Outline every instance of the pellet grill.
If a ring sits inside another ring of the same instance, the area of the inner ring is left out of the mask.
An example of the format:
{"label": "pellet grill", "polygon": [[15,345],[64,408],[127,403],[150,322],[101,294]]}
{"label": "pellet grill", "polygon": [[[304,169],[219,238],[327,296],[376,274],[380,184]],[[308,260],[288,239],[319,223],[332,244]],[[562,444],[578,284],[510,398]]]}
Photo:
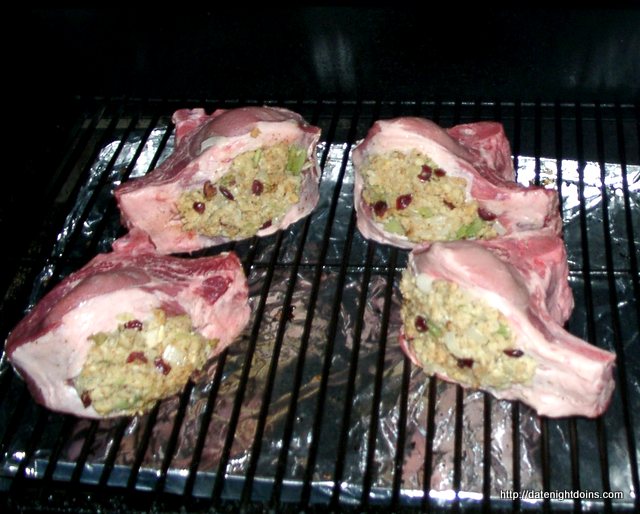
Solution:
{"label": "pellet grill", "polygon": [[[450,7],[426,20],[420,10],[328,6],[245,10],[229,7],[192,13],[182,8],[168,15],[159,9],[29,9],[16,18],[25,36],[15,63],[17,113],[10,117],[10,152],[19,162],[6,170],[0,212],[5,260],[1,276],[0,333],[3,339],[31,305],[59,281],[124,233],[111,191],[116,184],[149,171],[172,150],[171,112],[182,107],[229,108],[244,105],[280,105],[298,112],[323,130],[318,156],[322,168],[321,201],[312,215],[286,231],[200,252],[207,255],[233,249],[239,254],[250,282],[252,318],[241,338],[208,367],[204,377],[143,416],[96,422],[54,413],[34,404],[24,384],[3,357],[0,368],[0,490],[5,511],[33,512],[210,511],[581,511],[635,512],[639,506],[640,299],[640,12],[631,3],[610,6],[486,8],[459,13]],[[350,151],[376,119],[402,115],[426,116],[444,126],[479,120],[502,121],[511,143],[519,181],[556,188],[560,198],[576,309],[566,328],[574,334],[617,354],[616,389],[610,409],[598,420],[538,418],[529,408],[425,377],[398,349],[399,279],[407,252],[364,240],[354,224]],[[538,497],[555,491],[580,494],[563,500]],[[533,490],[535,498],[512,497]]]}

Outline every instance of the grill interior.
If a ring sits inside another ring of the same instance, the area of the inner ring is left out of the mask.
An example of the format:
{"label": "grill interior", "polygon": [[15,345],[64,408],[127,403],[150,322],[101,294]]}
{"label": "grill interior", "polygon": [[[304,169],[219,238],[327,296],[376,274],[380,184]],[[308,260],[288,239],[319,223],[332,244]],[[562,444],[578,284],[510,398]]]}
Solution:
{"label": "grill interior", "polygon": [[[233,249],[240,256],[251,283],[253,317],[242,341],[226,351],[212,364],[207,382],[187,385],[180,397],[164,401],[142,418],[90,422],[50,412],[34,404],[24,384],[3,359],[0,371],[0,489],[12,508],[92,510],[98,505],[107,509],[197,509],[213,507],[320,509],[327,507],[508,510],[515,509],[632,511],[639,508],[638,425],[640,362],[634,352],[640,329],[639,218],[640,110],[637,105],[483,102],[415,102],[254,99],[179,101],[78,99],[59,132],[63,150],[47,163],[52,173],[47,189],[48,215],[32,231],[25,252],[13,260],[3,282],[1,333],[3,339],[33,301],[123,233],[109,188],[116,182],[153,168],[168,150],[172,139],[171,112],[186,106],[213,108],[265,104],[289,107],[322,128],[322,201],[315,213],[289,230],[261,240],[256,238],[199,253],[210,254]],[[350,150],[376,119],[402,115],[426,116],[444,126],[479,120],[499,120],[505,125],[518,169],[530,168],[533,182],[544,183],[551,172],[563,201],[571,277],[577,308],[567,328],[574,334],[617,353],[616,389],[610,410],[598,420],[535,418],[524,405],[502,403],[480,393],[469,408],[471,393],[420,374],[397,349],[398,280],[406,261],[406,252],[365,241],[356,229],[351,200]],[[539,500],[534,503],[500,497],[496,489],[524,490],[534,484],[545,490],[624,491],[624,499]],[[438,401],[448,393],[453,399],[449,453],[442,453]],[[449,459],[448,492],[430,491],[444,459]],[[469,444],[468,408],[482,413],[474,447]],[[509,454],[499,455],[494,445],[498,422],[507,432]],[[507,458],[506,483],[496,476],[496,461]],[[421,460],[412,483],[407,470],[412,454]],[[536,424],[534,441],[529,445],[525,422]],[[575,162],[576,180],[566,180],[568,162]],[[423,383],[417,404],[410,392]],[[469,462],[478,464],[469,479]],[[415,439],[417,421],[422,438]],[[152,153],[144,149],[155,140]]]}

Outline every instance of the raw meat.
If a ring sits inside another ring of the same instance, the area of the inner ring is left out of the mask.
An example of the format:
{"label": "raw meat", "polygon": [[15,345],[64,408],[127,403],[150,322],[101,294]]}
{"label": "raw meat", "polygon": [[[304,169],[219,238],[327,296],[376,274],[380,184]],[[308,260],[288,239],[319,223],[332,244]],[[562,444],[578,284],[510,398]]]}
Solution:
{"label": "raw meat", "polygon": [[[561,325],[569,317],[573,303],[567,280],[567,269],[565,251],[561,239],[548,233],[536,233],[517,237],[491,241],[460,241],[435,243],[416,248],[410,255],[407,273],[414,277],[420,290],[428,291],[434,281],[442,280],[456,284],[476,301],[498,310],[508,320],[508,327],[515,335],[515,348],[509,350],[511,356],[533,358],[535,365],[530,383],[514,383],[505,388],[481,387],[501,399],[520,400],[534,408],[541,415],[556,417],[578,415],[593,417],[600,415],[608,406],[614,387],[612,374],[615,355],[591,345],[567,332]],[[400,338],[402,347],[415,364],[422,367],[430,365],[417,356],[412,340],[407,335],[407,319]],[[458,368],[472,367],[474,359],[470,358],[458,360]],[[448,373],[441,370],[435,374],[446,380],[452,380]],[[484,351],[484,347],[474,351]]]}
{"label": "raw meat", "polygon": [[[414,241],[403,234],[388,230],[375,216],[374,206],[366,202],[363,196],[364,182],[363,169],[372,157],[397,152],[406,153],[417,151],[426,156],[450,177],[458,177],[466,180],[465,193],[466,201],[476,201],[484,219],[495,221],[499,235],[550,227],[556,234],[561,232],[561,222],[557,192],[536,186],[525,187],[514,182],[514,171],[508,141],[500,124],[493,122],[483,122],[460,125],[445,130],[429,120],[411,117],[376,121],[365,139],[354,149],[352,157],[355,171],[354,204],[356,209],[358,228],[365,237],[386,244],[409,249],[426,240]],[[392,176],[381,180],[396,181]],[[417,194],[415,190],[406,193]]]}
{"label": "raw meat", "polygon": [[[503,261],[514,267],[523,278],[532,302],[536,305],[542,306],[558,324],[563,325],[569,318],[574,306],[573,294],[568,281],[568,266],[565,246],[562,240],[549,229],[544,229],[538,232],[522,232],[506,237],[476,242],[484,248],[488,249]],[[477,280],[483,280],[482,276]]]}
{"label": "raw meat", "polygon": [[118,316],[124,312],[142,320],[153,310],[160,308],[170,315],[188,314],[195,330],[207,339],[219,339],[211,358],[228,346],[244,328],[249,319],[248,286],[240,261],[234,253],[225,253],[218,256],[187,259],[158,255],[146,237],[139,233],[135,239],[118,242],[111,253],[98,255],[80,270],[68,276],[49,292],[11,332],[6,343],[6,355],[26,382],[35,400],[51,409],[86,417],[100,417],[91,406],[85,406],[71,382],[81,371],[91,344],[88,337],[98,332],[109,332],[115,328]]}
{"label": "raw meat", "polygon": [[467,149],[473,165],[479,169],[495,173],[505,181],[515,182],[515,175],[509,142],[500,123],[494,122],[478,122],[474,123],[456,125],[444,131],[459,144]]}
{"label": "raw meat", "polygon": [[204,235],[193,230],[185,230],[177,208],[178,199],[185,191],[202,190],[207,182],[213,183],[227,172],[232,160],[238,155],[278,143],[295,145],[304,151],[305,161],[302,173],[298,202],[291,206],[282,217],[252,233],[261,236],[266,236],[286,227],[310,213],[317,203],[320,172],[316,157],[316,146],[320,136],[320,129],[307,124],[301,116],[284,108],[260,107],[246,107],[230,110],[218,110],[208,116],[203,109],[179,110],[174,113],[173,120],[176,126],[176,142],[174,152],[156,169],[145,176],[125,183],[117,188],[115,194],[125,225],[132,230],[141,230],[148,235],[159,253],[189,252],[247,236],[235,238]]}

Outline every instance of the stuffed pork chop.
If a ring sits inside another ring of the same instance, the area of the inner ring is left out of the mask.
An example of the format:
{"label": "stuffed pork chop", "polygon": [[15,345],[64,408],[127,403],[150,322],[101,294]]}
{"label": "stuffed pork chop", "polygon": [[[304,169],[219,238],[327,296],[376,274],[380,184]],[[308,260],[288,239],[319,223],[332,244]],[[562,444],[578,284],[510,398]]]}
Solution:
{"label": "stuffed pork chop", "polygon": [[615,355],[591,345],[567,332],[562,326],[572,312],[573,300],[567,281],[567,269],[565,249],[561,239],[547,232],[538,232],[511,238],[501,238],[490,241],[468,241],[440,242],[413,250],[401,282],[403,326],[400,343],[411,360],[427,372],[468,387],[485,389],[500,399],[519,400],[533,407],[539,414],[554,417],[577,415],[592,417],[600,415],[608,406],[614,386],[612,374]]}
{"label": "stuffed pork chop", "polygon": [[525,187],[514,182],[515,175],[508,141],[500,124],[491,121],[459,125],[446,130],[426,119],[406,117],[376,121],[366,137],[355,149],[352,156],[355,172],[354,200],[359,231],[366,237],[382,243],[409,249],[423,242],[468,239],[490,239],[502,235],[548,227],[557,233],[562,229],[557,192],[536,186]]}
{"label": "stuffed pork chop", "polygon": [[201,109],[175,111],[173,118],[176,128],[175,151],[156,169],[145,176],[125,183],[118,187],[115,194],[125,225],[132,230],[140,230],[147,234],[159,253],[189,252],[233,240],[239,240],[256,235],[265,236],[287,227],[310,213],[317,204],[320,173],[316,157],[316,148],[321,129],[308,125],[300,115],[282,108],[262,107],[246,107],[230,110],[218,110],[209,116]]}
{"label": "stuffed pork chop", "polygon": [[49,292],[10,333],[6,343],[6,353],[15,368],[25,380],[35,400],[48,408],[82,417],[99,418],[141,413],[152,407],[155,402],[179,392],[193,373],[203,368],[206,362],[230,344],[245,326],[249,317],[247,281],[238,258],[232,253],[194,259],[181,259],[157,254],[150,243],[139,233],[138,238],[115,242],[112,253],[98,255],[80,270],[68,276]]}

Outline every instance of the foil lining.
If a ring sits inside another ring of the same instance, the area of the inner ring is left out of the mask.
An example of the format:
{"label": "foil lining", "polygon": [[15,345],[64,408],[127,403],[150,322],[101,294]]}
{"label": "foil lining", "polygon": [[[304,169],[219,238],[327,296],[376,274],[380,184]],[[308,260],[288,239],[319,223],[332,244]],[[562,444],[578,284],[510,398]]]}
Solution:
{"label": "foil lining", "polygon": [[[169,398],[145,416],[96,422],[49,414],[50,427],[25,470],[30,477],[43,476],[57,437],[67,441],[52,476],[56,480],[68,481],[79,465],[81,482],[123,486],[133,483],[137,489],[153,490],[165,469],[164,491],[184,494],[199,433],[207,430],[190,491],[196,496],[210,496],[218,473],[225,473],[223,498],[238,498],[253,457],[255,472],[253,499],[267,500],[272,492],[274,471],[287,444],[281,500],[299,500],[313,442],[318,444],[313,460],[311,500],[326,503],[334,490],[337,450],[345,442],[338,494],[343,503],[358,503],[363,493],[363,476],[371,474],[371,502],[389,501],[396,473],[401,473],[401,494],[405,503],[420,502],[426,493],[445,504],[454,497],[457,480],[460,498],[481,499],[487,462],[491,497],[499,501],[501,491],[512,489],[516,478],[523,489],[542,489],[541,433],[544,423],[549,442],[550,489],[572,489],[571,454],[579,452],[580,489],[602,490],[598,440],[605,437],[611,489],[625,491],[625,503],[631,502],[634,494],[626,450],[619,377],[612,404],[601,420],[542,420],[522,404],[514,421],[514,405],[432,379],[410,365],[397,344],[400,295],[397,284],[407,253],[366,242],[353,226],[352,207],[353,176],[347,143],[320,144],[317,157],[325,157],[319,207],[313,212],[306,240],[301,241],[304,220],[279,236],[239,243],[234,247],[244,262],[257,244],[249,276],[253,317],[246,330],[225,356],[224,367],[214,360],[198,382],[191,385],[178,434],[173,433],[181,399]],[[640,343],[636,325],[621,322],[619,335],[613,332],[615,308],[620,320],[635,319],[638,307],[632,291],[627,223],[629,210],[636,233],[640,222],[640,167],[587,162],[581,171],[577,161],[518,157],[518,181],[560,188],[566,241],[576,308],[568,327],[572,333],[615,352],[618,337],[629,379],[626,385],[630,412],[640,412],[640,357],[633,349]],[[135,131],[127,140],[115,140],[101,150],[57,239],[48,263],[33,286],[29,307],[35,304],[51,284],[85,263],[94,253],[109,250],[111,242],[123,232],[111,192],[122,180],[146,174],[160,151],[160,161],[172,151],[173,139],[170,126],[160,126],[144,142]],[[2,474],[12,476],[24,458],[29,430],[12,440]],[[225,449],[228,426],[245,367],[250,366],[232,443]],[[603,230],[612,229],[614,284],[608,279]],[[258,458],[252,456],[261,410],[266,413]],[[333,225],[327,228],[333,193],[343,173]],[[297,400],[292,404],[292,382],[298,366],[303,374]],[[433,453],[431,483],[424,484],[426,452]],[[429,398],[433,397],[433,438],[427,441]],[[583,234],[587,232],[590,270],[584,271]],[[24,416],[33,425],[41,409],[30,404]],[[370,280],[364,284],[365,264],[371,246],[373,253]],[[300,244],[304,244],[299,268],[294,272],[291,265]],[[252,360],[247,362],[255,323],[259,324]],[[401,467],[395,466],[400,431],[403,435]],[[294,281],[290,310],[282,310],[288,289]],[[327,389],[322,411],[317,410],[321,386]],[[490,441],[485,441],[485,414],[490,414]],[[328,233],[325,262],[316,262]],[[263,294],[267,296],[261,319],[255,317]],[[310,326],[307,348],[301,348],[306,323]],[[331,363],[326,383],[321,379],[325,361]],[[384,378],[379,392],[374,391],[377,372]],[[347,397],[350,376],[354,378],[354,397]],[[455,446],[456,425],[462,437],[458,451]],[[166,455],[169,440],[175,441],[174,454]],[[407,401],[404,417],[401,399],[405,385]],[[390,256],[397,258],[397,268],[389,270]],[[287,425],[291,428],[291,440],[282,439]],[[220,459],[227,452],[226,468],[220,470]],[[640,441],[640,423],[635,423],[635,439]],[[206,430],[202,426],[207,412],[212,412]],[[603,206],[611,220],[605,228]],[[114,462],[105,478],[105,462]],[[267,384],[270,369],[275,369],[272,383]],[[590,323],[587,312],[594,312],[595,324]],[[219,386],[213,397],[211,389],[219,378]],[[338,271],[346,263],[344,281]],[[355,231],[348,249],[349,230]],[[351,413],[344,425],[346,407]],[[384,333],[385,311],[389,320]],[[514,460],[514,440],[518,446]]]}

